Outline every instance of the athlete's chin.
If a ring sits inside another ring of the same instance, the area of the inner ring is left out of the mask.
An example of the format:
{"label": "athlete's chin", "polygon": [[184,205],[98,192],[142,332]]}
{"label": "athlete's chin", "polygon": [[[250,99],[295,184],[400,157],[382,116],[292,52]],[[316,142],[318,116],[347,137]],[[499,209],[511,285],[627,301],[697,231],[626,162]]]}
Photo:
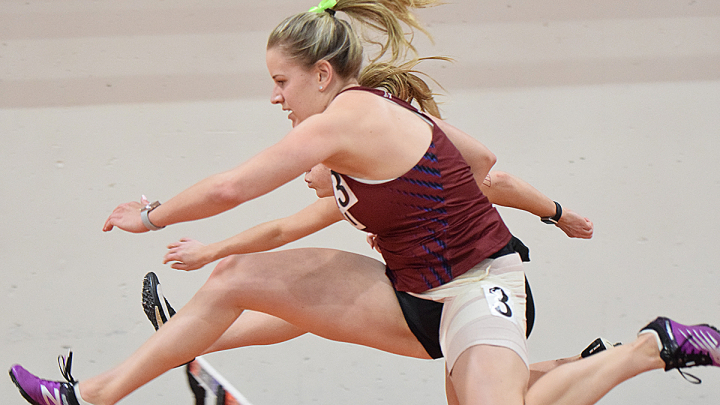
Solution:
{"label": "athlete's chin", "polygon": [[301,120],[292,112],[288,115],[288,119],[291,120],[291,124],[293,128],[297,126],[303,120]]}

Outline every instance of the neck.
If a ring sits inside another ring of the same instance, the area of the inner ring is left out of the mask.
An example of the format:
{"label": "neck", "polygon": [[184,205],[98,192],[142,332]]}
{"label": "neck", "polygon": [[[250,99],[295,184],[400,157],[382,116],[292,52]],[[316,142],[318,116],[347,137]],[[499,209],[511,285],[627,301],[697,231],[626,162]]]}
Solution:
{"label": "neck", "polygon": [[345,90],[349,88],[356,87],[360,85],[357,79],[352,79],[341,88],[340,89],[338,92],[338,93]]}
{"label": "neck", "polygon": [[326,109],[328,104],[334,100],[337,95],[343,91],[350,88],[355,87],[360,85],[357,79],[352,79],[339,83],[333,84],[327,93],[326,93],[329,97],[326,107]]}

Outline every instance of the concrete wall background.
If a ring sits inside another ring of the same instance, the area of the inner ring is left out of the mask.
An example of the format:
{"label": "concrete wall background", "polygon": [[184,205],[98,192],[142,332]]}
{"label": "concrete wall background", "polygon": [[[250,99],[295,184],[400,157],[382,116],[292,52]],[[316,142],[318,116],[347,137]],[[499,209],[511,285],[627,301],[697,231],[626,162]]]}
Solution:
{"label": "concrete wall background", "polygon": [[[149,270],[157,272],[176,307],[188,300],[213,267],[186,274],[162,267],[165,244],[185,235],[210,243],[269,219],[295,212],[315,198],[301,180],[216,218],[175,226],[153,234],[101,233],[102,224],[116,204],[145,196],[163,201],[203,177],[234,166],[281,138],[290,129],[284,113],[269,103],[270,82],[263,62],[266,35],[281,19],[315,4],[285,0],[271,2],[166,0],[113,2],[108,0],[26,1],[0,1],[0,190],[2,276],[0,280],[0,363],[8,367],[17,361],[44,377],[59,378],[54,358],[72,348],[76,354],[74,373],[78,379],[98,373],[126,357],[152,333],[140,307],[140,279]],[[498,155],[497,168],[518,175],[564,205],[592,218],[597,228],[593,241],[571,240],[527,214],[501,210],[512,230],[531,247],[533,260],[527,269],[536,297],[539,317],[529,343],[533,362],[575,354],[598,335],[626,343],[655,315],[671,316],[688,323],[720,323],[715,229],[720,225],[717,203],[720,193],[720,3],[713,0],[568,1],[498,2],[458,1],[420,13],[436,40],[435,46],[418,36],[421,55],[446,55],[457,59],[454,64],[429,63],[424,69],[445,87],[443,114],[487,145]],[[442,362],[412,360],[308,336],[281,345],[240,350],[209,356],[209,361],[255,404],[444,403]],[[676,373],[652,372],[614,389],[600,404],[716,404],[720,398],[717,370],[702,368],[695,373],[706,381],[700,386],[689,385]],[[191,403],[183,373],[175,369],[141,389],[122,403]],[[363,235],[340,223],[293,246],[328,246],[369,254]],[[8,405],[25,403],[8,378],[0,380],[0,395]]]}

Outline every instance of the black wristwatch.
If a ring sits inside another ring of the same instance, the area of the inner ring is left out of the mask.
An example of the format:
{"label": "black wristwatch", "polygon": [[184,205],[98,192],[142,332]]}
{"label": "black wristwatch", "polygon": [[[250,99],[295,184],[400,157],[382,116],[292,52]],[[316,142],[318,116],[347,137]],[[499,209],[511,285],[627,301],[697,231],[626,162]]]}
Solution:
{"label": "black wristwatch", "polygon": [[553,225],[557,224],[560,219],[562,215],[562,209],[561,205],[557,202],[554,201],[556,207],[556,211],[554,216],[550,217],[541,217],[541,221],[544,223]]}

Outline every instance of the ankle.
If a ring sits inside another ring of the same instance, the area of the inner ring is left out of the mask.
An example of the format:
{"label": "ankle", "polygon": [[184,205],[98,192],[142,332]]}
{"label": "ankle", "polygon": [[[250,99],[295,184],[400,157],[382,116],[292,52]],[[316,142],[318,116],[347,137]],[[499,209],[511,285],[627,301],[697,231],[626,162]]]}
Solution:
{"label": "ankle", "polygon": [[639,334],[636,340],[633,344],[634,348],[644,357],[649,361],[653,368],[664,368],[665,364],[660,356],[660,352],[662,343],[656,333],[651,331],[649,332]]}
{"label": "ankle", "polygon": [[75,395],[79,405],[99,405],[103,403],[99,401],[98,394],[96,390],[91,389],[86,382],[78,382],[74,387]]}

